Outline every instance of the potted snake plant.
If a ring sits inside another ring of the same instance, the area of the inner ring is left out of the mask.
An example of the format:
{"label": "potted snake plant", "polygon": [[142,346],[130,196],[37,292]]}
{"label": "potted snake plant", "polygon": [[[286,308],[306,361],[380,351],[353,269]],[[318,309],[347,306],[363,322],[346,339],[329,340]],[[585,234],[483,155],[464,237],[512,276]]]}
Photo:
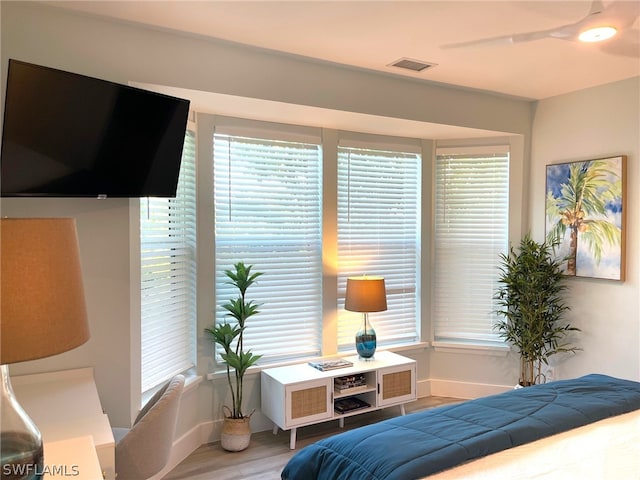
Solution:
{"label": "potted snake plant", "polygon": [[562,259],[555,258],[555,248],[558,243],[549,238],[542,243],[535,242],[528,233],[520,242],[518,252],[512,246],[507,253],[500,255],[500,269],[499,286],[495,295],[499,308],[496,313],[501,317],[494,325],[499,335],[516,349],[520,356],[520,386],[528,386],[543,382],[542,364],[548,365],[549,356],[562,352],[575,352],[580,349],[570,345],[566,338],[569,332],[580,330],[563,321],[564,313],[570,309],[563,301],[563,295],[567,287],[564,282],[566,278],[561,269]]}
{"label": "potted snake plant", "polygon": [[263,272],[252,272],[252,265],[245,266],[244,262],[239,262],[234,265],[234,270],[225,270],[225,274],[229,279],[228,283],[238,288],[238,296],[221,305],[227,312],[227,316],[233,318],[233,322],[216,323],[213,327],[205,329],[214,343],[222,347],[221,357],[226,364],[226,374],[232,401],[232,407],[224,406],[225,416],[221,436],[221,446],[227,451],[241,451],[248,447],[251,435],[250,422],[252,412],[247,415],[242,411],[243,395],[243,382],[246,371],[260,359],[262,355],[255,355],[250,350],[244,351],[243,337],[247,319],[258,313],[258,305],[246,299],[247,290]]}

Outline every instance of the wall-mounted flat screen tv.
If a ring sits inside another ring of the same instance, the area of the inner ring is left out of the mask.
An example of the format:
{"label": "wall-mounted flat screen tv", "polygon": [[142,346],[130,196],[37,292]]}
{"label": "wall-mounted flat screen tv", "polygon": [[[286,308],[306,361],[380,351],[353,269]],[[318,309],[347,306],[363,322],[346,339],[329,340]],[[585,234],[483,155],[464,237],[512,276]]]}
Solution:
{"label": "wall-mounted flat screen tv", "polygon": [[4,197],[34,196],[39,197],[143,197],[148,196],[175,197],[190,101],[125,85],[11,59],[8,70],[0,164],[0,194]]}

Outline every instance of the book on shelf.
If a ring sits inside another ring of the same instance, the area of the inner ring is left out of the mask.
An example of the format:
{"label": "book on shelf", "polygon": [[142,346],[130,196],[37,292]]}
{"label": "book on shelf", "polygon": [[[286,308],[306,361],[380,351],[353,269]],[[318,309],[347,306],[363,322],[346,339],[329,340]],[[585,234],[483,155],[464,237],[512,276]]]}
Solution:
{"label": "book on shelf", "polygon": [[308,362],[310,366],[311,366],[321,371],[324,371],[336,369],[349,367],[353,366],[353,363],[347,360],[341,359],[336,359],[332,360],[328,360],[314,361]]}
{"label": "book on shelf", "polygon": [[367,385],[365,374],[357,374],[355,375],[339,377],[334,379],[334,387],[339,391]]}
{"label": "book on shelf", "polygon": [[351,395],[361,393],[367,391],[371,389],[367,384],[363,385],[345,388],[337,388],[337,386],[334,390],[334,393],[340,396]]}
{"label": "book on shelf", "polygon": [[356,397],[348,397],[334,401],[334,410],[339,413],[347,413],[356,410],[370,407],[370,404]]}
{"label": "book on shelf", "polygon": [[334,380],[337,383],[348,383],[360,381],[367,379],[364,373],[357,373],[355,374],[336,377]]}

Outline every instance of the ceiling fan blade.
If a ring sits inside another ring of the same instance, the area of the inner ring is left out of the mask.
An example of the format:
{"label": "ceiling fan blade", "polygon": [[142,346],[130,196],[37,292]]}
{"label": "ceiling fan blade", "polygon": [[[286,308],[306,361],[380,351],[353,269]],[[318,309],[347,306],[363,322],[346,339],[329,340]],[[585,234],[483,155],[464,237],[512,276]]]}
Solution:
{"label": "ceiling fan blade", "polygon": [[602,0],[593,0],[591,4],[590,10],[586,17],[584,18],[587,18],[592,15],[600,13],[604,10],[604,6],[602,2]]}
{"label": "ceiling fan blade", "polygon": [[623,31],[611,39],[598,45],[598,48],[602,51],[609,54],[640,59],[640,31],[631,29]]}
{"label": "ceiling fan blade", "polygon": [[593,0],[588,13],[576,22],[563,25],[550,29],[512,34],[456,43],[442,45],[441,48],[446,49],[482,45],[511,44],[538,40],[546,38],[552,38],[564,40],[574,40],[584,27],[593,21],[599,21],[600,19],[619,18],[635,18],[633,12],[640,9],[640,2],[634,1],[613,1],[610,5],[605,8],[603,4],[602,0]]}
{"label": "ceiling fan blade", "polygon": [[447,49],[475,46],[492,45],[502,45],[518,43],[536,40],[549,37],[551,33],[555,31],[555,29],[551,29],[549,30],[545,30],[529,32],[493,37],[449,44],[441,45],[440,48]]}
{"label": "ceiling fan blade", "polygon": [[640,2],[633,0],[618,0],[611,3],[604,8],[591,14],[584,19],[584,26],[592,26],[599,23],[610,23],[619,28],[627,28],[633,24],[640,13]]}
{"label": "ceiling fan blade", "polygon": [[513,43],[527,42],[541,39],[546,38],[552,38],[565,39],[571,36],[573,28],[575,27],[573,23],[569,25],[565,25],[561,27],[535,32],[531,32],[513,35]]}

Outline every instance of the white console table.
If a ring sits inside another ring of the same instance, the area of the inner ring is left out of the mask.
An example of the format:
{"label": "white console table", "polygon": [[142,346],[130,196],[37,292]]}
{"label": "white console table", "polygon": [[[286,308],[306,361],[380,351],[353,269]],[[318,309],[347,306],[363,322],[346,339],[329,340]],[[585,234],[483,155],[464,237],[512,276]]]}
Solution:
{"label": "white console table", "polygon": [[[290,431],[290,448],[295,449],[297,428],[338,418],[340,427],[344,426],[345,417],[400,404],[402,414],[404,415],[404,403],[416,400],[416,361],[391,352],[383,351],[376,353],[373,360],[369,361],[360,360],[357,355],[343,358],[352,362],[353,366],[325,371],[321,371],[305,363],[262,370],[261,378],[261,411],[274,422],[274,434],[278,432],[278,427]],[[335,379],[357,376],[367,382],[354,388],[340,389]],[[346,400],[351,400],[355,403],[361,403],[360,407],[343,413],[337,412],[336,407]]]}
{"label": "white console table", "polygon": [[103,475],[102,470],[98,460],[92,436],[88,435],[87,436],[75,437],[70,439],[44,443],[44,463],[45,469],[43,480],[59,480],[71,478],[75,480],[103,480]]}
{"label": "white console table", "polygon": [[12,386],[18,401],[34,422],[42,434],[45,452],[45,461],[48,461],[46,454],[55,455],[71,441],[81,442],[78,438],[91,436],[100,467],[106,480],[115,480],[115,442],[107,415],[103,412],[94,379],[92,367],[71,370],[10,377]]}

